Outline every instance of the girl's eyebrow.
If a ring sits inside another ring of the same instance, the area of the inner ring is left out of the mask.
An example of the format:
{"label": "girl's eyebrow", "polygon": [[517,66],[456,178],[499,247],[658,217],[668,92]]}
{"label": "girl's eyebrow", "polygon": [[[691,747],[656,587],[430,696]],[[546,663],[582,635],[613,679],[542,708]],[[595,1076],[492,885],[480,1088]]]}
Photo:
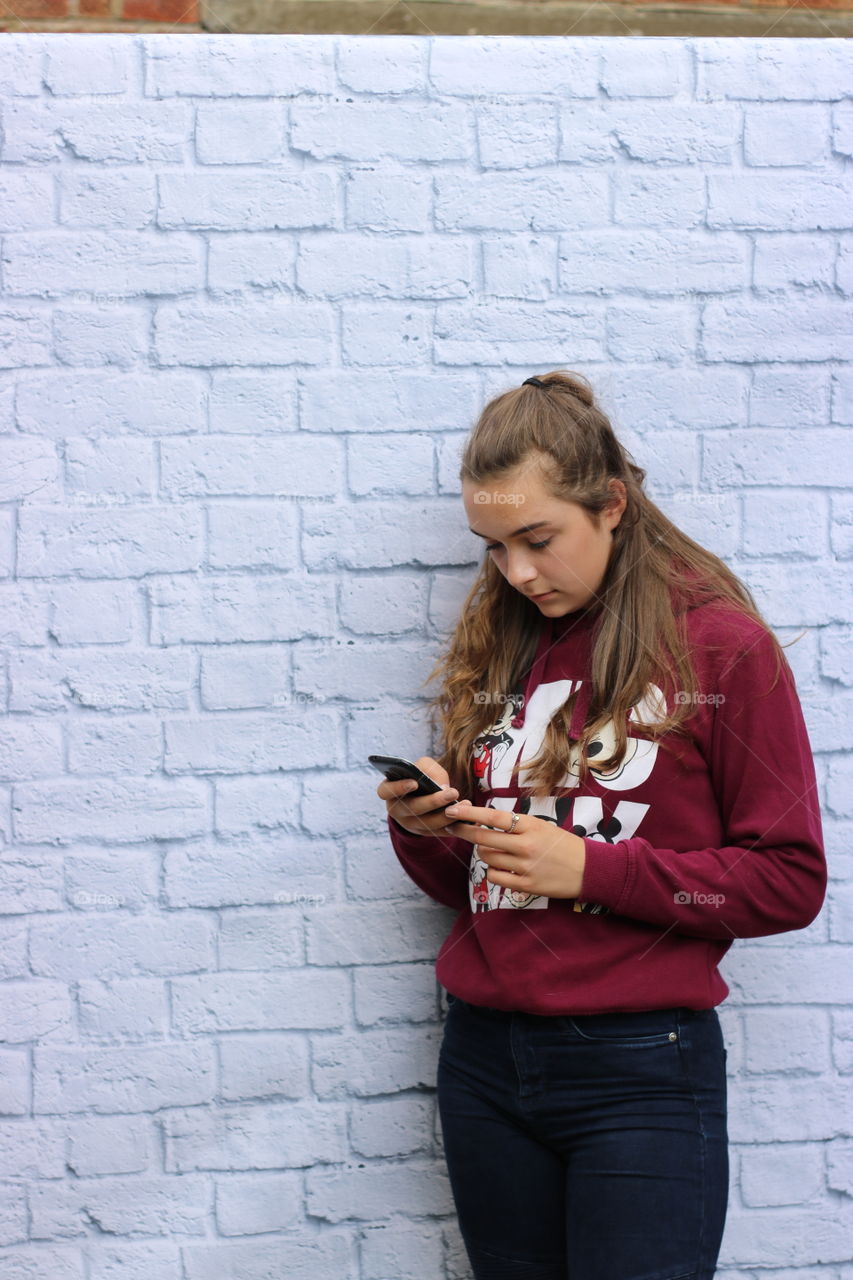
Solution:
{"label": "girl's eyebrow", "polygon": [[[549,526],[551,522],[545,520],[522,526],[508,536],[511,538],[517,537],[526,532],[529,532],[544,526]],[[473,533],[482,538],[486,538],[488,535],[480,533],[469,526],[469,530]]]}

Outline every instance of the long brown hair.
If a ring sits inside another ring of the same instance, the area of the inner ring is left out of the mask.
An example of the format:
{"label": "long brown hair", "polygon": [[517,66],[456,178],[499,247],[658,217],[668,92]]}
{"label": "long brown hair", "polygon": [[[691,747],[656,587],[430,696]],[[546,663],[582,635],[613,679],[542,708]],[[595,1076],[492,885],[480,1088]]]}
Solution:
{"label": "long brown hair", "polygon": [[[564,782],[573,742],[578,744],[580,781],[588,775],[587,747],[612,718],[616,744],[609,757],[595,756],[596,769],[608,770],[620,764],[627,747],[627,714],[643,699],[649,683],[683,692],[670,713],[658,707],[659,718],[651,724],[633,716],[631,726],[658,739],[665,733],[684,734],[684,723],[695,710],[696,677],[685,627],[685,610],[711,600],[726,602],[762,625],[772,638],[777,658],[775,683],[786,658],[748,589],[723,561],[679,530],[644,492],[645,470],[636,464],[616,436],[586,377],[559,370],[540,376],[545,386],[521,385],[489,400],[464,446],[459,476],[477,483],[502,480],[511,469],[546,454],[545,485],[555,497],[581,504],[595,525],[613,497],[611,479],[623,482],[628,502],[613,533],[612,553],[597,597],[602,606],[593,629],[589,703],[579,739],[569,738],[577,688],[550,720],[538,756],[524,763],[529,790],[546,795]],[[444,747],[436,757],[462,795],[477,800],[471,755],[474,742],[495,720],[494,703],[483,700],[483,690],[508,692],[516,687],[531,666],[543,621],[538,608],[508,583],[487,554],[463,604],[446,651],[423,683],[443,676],[440,690],[427,704],[434,743],[437,735]]]}

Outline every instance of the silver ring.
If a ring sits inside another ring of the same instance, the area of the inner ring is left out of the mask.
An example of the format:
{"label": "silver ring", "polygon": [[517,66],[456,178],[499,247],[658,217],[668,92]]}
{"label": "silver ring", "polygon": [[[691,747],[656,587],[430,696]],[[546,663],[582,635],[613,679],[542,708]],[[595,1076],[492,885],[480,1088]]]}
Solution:
{"label": "silver ring", "polygon": [[520,819],[520,814],[515,811],[512,815],[512,819],[510,827],[507,830],[507,834],[512,834],[515,830],[516,826]]}

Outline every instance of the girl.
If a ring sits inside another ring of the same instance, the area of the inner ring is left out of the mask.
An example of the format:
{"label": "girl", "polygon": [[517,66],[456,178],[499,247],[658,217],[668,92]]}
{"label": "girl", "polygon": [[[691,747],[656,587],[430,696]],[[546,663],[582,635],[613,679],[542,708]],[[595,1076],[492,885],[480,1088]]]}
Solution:
{"label": "girl", "polygon": [[734,940],[803,929],[823,905],[827,876],[813,759],[788,659],[746,588],[721,560],[680,531],[644,492],[645,471],[631,460],[583,376],[555,371],[489,401],[464,448],[460,476],[466,516],[487,552],[442,660],[443,688],[430,704],[433,732],[439,715],[444,753],[417,761],[447,792],[411,799],[415,783],[383,781],[390,839],[404,870],[427,895],[459,911],[435,965],[449,1004],[438,1064],[437,1097],[449,1177],[461,1233],[477,1280],[712,1280],[726,1216],[728,1187],[726,1053],[716,1008],[730,992],[717,967]]}

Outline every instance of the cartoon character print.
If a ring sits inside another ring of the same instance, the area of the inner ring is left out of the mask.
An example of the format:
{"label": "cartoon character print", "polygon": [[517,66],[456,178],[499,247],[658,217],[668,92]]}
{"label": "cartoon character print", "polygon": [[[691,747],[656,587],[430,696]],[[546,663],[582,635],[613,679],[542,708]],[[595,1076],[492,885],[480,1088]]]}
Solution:
{"label": "cartoon character print", "polygon": [[[523,727],[511,728],[515,705],[509,702],[494,725],[476,740],[480,766],[477,776],[482,789],[510,787],[512,765],[533,759],[541,746],[545,729],[554,712],[569,698],[575,683],[570,680],[560,680],[539,685],[530,698]],[[605,814],[602,795],[554,795],[546,797],[493,797],[487,806],[531,815],[556,824],[580,836],[612,843],[634,835],[650,805],[621,798],[611,814]],[[609,771],[596,767],[595,756],[605,760],[615,747],[615,724],[610,720],[590,744],[588,752],[590,770],[601,787],[614,792],[629,791],[649,780],[658,754],[658,743],[629,735],[624,759]],[[487,881],[488,864],[481,860],[474,844],[469,869],[469,896],[472,913],[498,909],[547,909],[551,900],[547,896],[520,892]],[[655,723],[666,715],[666,706],[661,690],[652,683],[639,703],[630,709],[627,719]],[[567,790],[579,786],[579,755],[573,745],[567,772],[560,785]],[[610,910],[600,904],[574,901],[573,911],[589,914],[607,914]],[[526,770],[519,770],[518,786],[524,787]]]}
{"label": "cartoon character print", "polygon": [[521,706],[522,694],[513,692],[503,705],[499,717],[487,731],[476,738],[472,750],[473,773],[481,788],[488,788],[488,783],[484,780],[490,774],[493,763],[498,762],[513,743],[513,735],[508,731],[512,719]]}

